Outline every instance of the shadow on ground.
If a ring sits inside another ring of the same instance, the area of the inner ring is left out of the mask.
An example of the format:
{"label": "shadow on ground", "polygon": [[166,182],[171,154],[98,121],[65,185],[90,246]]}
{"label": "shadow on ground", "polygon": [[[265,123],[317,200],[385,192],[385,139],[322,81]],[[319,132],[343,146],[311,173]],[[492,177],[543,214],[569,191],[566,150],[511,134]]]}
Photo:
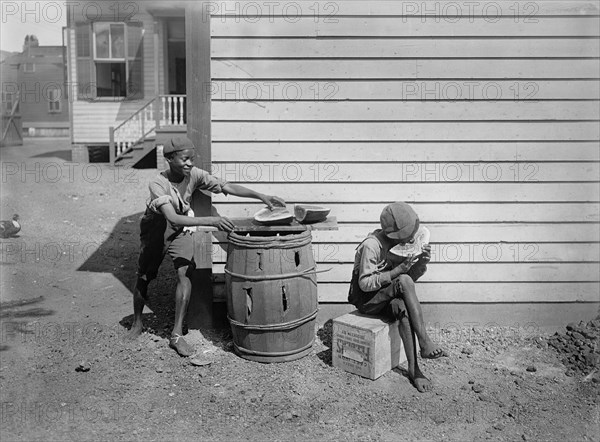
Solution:
{"label": "shadow on ground", "polygon": [[[120,219],[115,226],[109,236],[86,260],[77,270],[87,272],[110,273],[124,285],[132,295],[136,279],[137,263],[140,250],[140,222],[143,212],[138,212]],[[167,254],[163,260],[158,272],[157,278],[150,282],[148,289],[148,301],[147,306],[143,315],[144,330],[163,338],[168,338],[173,327],[175,307],[175,290],[177,279],[172,260]],[[215,328],[229,328],[226,319],[226,307],[224,303],[215,302],[213,306]],[[125,328],[130,329],[133,319],[132,314],[124,317],[119,323]],[[188,331],[184,321],[184,334]]]}
{"label": "shadow on ground", "polygon": [[13,342],[20,343],[25,342],[36,333],[36,329],[30,326],[31,320],[37,318],[50,316],[54,314],[54,310],[51,310],[39,307],[31,307],[45,299],[41,296],[33,299],[6,302],[0,304],[0,319],[2,330],[1,339],[2,337],[2,345],[0,345],[0,351],[8,350],[11,346],[6,343]]}
{"label": "shadow on ground", "polygon": [[40,153],[42,154],[33,155],[32,158],[44,158],[53,157],[61,159],[68,162],[72,161],[72,159],[71,150],[55,150],[55,151]]}
{"label": "shadow on ground", "polygon": [[[85,272],[110,273],[126,287],[132,294],[136,278],[137,262],[140,250],[139,231],[139,221],[144,212],[138,212],[120,219],[117,223],[108,237],[86,260],[77,270]],[[144,313],[143,318],[146,331],[161,337],[168,337],[173,324],[174,310],[174,288],[176,284],[175,274],[172,270],[173,266],[170,257],[166,256],[160,267],[157,278],[150,283],[148,290],[148,305],[145,309],[146,312],[150,309],[151,313]],[[129,329],[134,315],[128,315],[119,322],[125,328]]]}
{"label": "shadow on ground", "polygon": [[321,341],[327,348],[327,350],[322,351],[316,354],[326,365],[332,366],[332,340],[333,326],[332,328],[333,321],[330,319],[324,323],[322,328],[318,329],[317,335]]}

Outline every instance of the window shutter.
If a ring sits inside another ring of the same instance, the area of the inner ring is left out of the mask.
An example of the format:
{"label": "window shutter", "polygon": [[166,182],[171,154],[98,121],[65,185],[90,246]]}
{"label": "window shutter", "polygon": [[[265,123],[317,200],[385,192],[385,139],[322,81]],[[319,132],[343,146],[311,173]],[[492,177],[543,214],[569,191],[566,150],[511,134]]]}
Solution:
{"label": "window shutter", "polygon": [[143,99],[144,95],[143,72],[143,37],[144,31],[142,22],[127,22],[127,40],[128,44],[127,51],[128,62],[127,85],[127,98],[136,100]]}
{"label": "window shutter", "polygon": [[76,62],[77,74],[77,97],[81,100],[88,100],[96,98],[96,88],[94,83],[93,74],[94,70],[91,49],[91,23],[83,23],[81,24],[76,24],[76,52],[77,58]]}

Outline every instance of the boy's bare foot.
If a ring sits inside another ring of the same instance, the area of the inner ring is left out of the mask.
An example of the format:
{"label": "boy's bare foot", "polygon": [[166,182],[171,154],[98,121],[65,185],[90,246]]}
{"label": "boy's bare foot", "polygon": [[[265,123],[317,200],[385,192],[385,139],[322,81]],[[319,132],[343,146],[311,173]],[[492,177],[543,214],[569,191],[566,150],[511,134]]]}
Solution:
{"label": "boy's bare foot", "polygon": [[422,358],[429,359],[436,359],[442,357],[447,357],[448,355],[443,348],[440,347],[433,343],[434,342],[429,341],[428,343],[424,343],[421,347],[420,353]]}
{"label": "boy's bare foot", "polygon": [[128,332],[125,335],[123,339],[126,340],[134,340],[138,338],[141,334],[143,329],[143,327],[142,323],[137,323],[133,322],[132,326]]}
{"label": "boy's bare foot", "polygon": [[432,390],[433,386],[430,380],[426,377],[424,375],[419,369],[413,376],[409,374],[409,378],[411,382],[419,392],[428,392]]}
{"label": "boy's bare foot", "polygon": [[173,334],[169,341],[169,346],[175,350],[176,350],[179,355],[183,357],[188,357],[195,353],[193,349],[183,338],[183,337],[177,334]]}

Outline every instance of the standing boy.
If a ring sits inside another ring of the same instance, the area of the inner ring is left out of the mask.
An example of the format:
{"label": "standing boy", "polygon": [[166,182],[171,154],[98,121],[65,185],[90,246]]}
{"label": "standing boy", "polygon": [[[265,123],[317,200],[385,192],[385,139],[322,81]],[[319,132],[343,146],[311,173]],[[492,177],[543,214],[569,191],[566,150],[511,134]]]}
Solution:
{"label": "standing boy", "polygon": [[183,230],[187,226],[213,226],[230,233],[234,226],[228,218],[219,216],[201,217],[188,216],[190,209],[190,199],[195,190],[205,190],[215,193],[231,194],[236,196],[257,199],[263,202],[270,208],[274,206],[285,206],[285,202],[280,198],[259,193],[240,185],[227,182],[213,176],[205,171],[193,166],[194,154],[194,144],[186,137],[174,137],[164,147],[164,155],[170,168],[158,174],[149,184],[150,196],[145,213],[140,224],[141,249],[138,264],[137,279],[133,294],[134,318],[128,337],[133,339],[140,335],[142,328],[142,312],[147,299],[147,288],[150,281],[156,277],[164,255],[168,253],[172,258],[178,277],[176,293],[175,321],[169,344],[180,356],[189,356],[193,354],[193,349],[182,337],[183,319],[189,302],[191,291],[190,273],[195,269],[193,240],[190,231]]}
{"label": "standing boy", "polygon": [[430,380],[420,371],[417,361],[415,334],[418,339],[421,357],[432,359],[447,356],[444,350],[436,345],[430,338],[425,329],[420,303],[416,295],[415,283],[427,270],[426,266],[431,257],[431,248],[429,244],[423,246],[423,251],[419,256],[410,255],[405,258],[395,258],[389,251],[394,245],[412,243],[419,228],[419,217],[407,203],[395,202],[385,207],[380,216],[381,229],[375,230],[359,245],[356,252],[351,285],[348,300],[352,304],[363,314],[382,315],[393,321],[399,320],[399,332],[406,352],[409,378],[419,392],[430,391],[432,387]]}

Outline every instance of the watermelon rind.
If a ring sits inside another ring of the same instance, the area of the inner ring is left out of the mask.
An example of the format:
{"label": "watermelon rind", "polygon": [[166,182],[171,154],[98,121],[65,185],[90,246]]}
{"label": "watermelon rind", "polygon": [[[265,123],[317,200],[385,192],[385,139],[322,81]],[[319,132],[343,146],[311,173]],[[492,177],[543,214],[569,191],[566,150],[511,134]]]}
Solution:
{"label": "watermelon rind", "polygon": [[320,206],[312,205],[308,205],[296,204],[294,208],[294,214],[299,223],[313,223],[323,221],[325,220],[330,212],[330,208]]}
{"label": "watermelon rind", "polygon": [[255,213],[254,220],[261,224],[268,225],[282,225],[289,224],[293,219],[293,215],[286,209],[282,208],[280,209],[278,208],[271,210],[268,208],[264,208]]}
{"label": "watermelon rind", "polygon": [[395,255],[401,257],[406,257],[412,254],[412,255],[417,256],[421,254],[423,250],[423,245],[428,244],[430,237],[430,233],[426,226],[420,226],[416,234],[415,235],[415,239],[413,243],[401,245],[400,244],[393,247],[388,251]]}

